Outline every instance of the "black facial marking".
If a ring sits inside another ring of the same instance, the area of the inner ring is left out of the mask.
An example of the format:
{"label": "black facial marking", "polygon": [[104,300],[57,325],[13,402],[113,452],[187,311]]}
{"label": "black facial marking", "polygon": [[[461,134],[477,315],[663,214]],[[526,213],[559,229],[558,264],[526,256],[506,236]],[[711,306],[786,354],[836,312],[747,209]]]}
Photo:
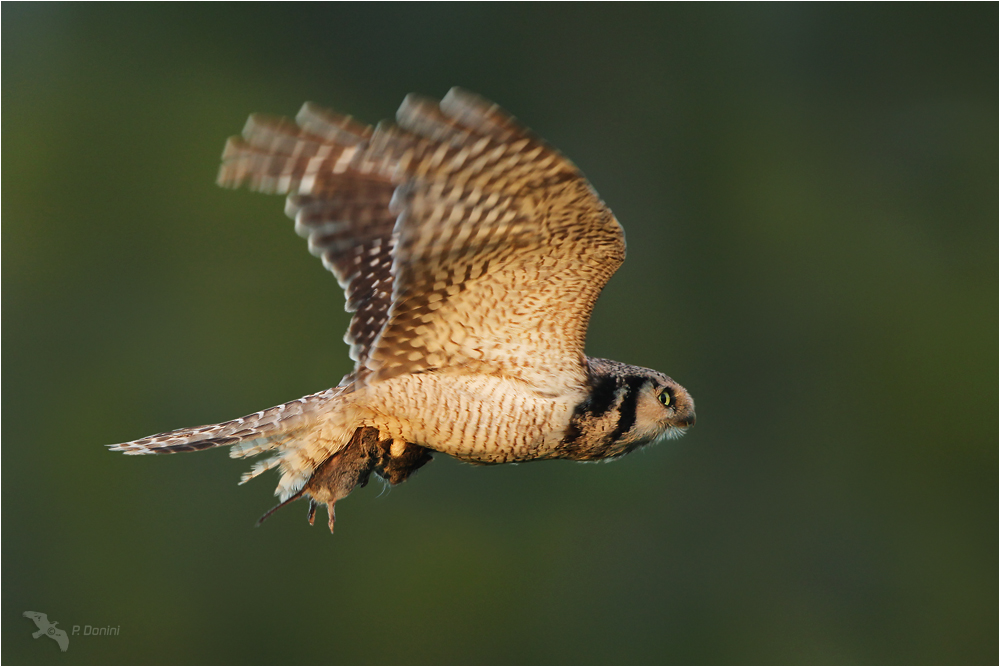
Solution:
{"label": "black facial marking", "polygon": [[589,397],[578,409],[595,417],[599,417],[606,413],[614,404],[617,390],[619,385],[617,379],[613,376],[605,376],[597,378]]}
{"label": "black facial marking", "polygon": [[595,377],[592,381],[592,389],[590,395],[581,403],[575,409],[562,442],[565,446],[572,446],[582,435],[581,423],[584,419],[600,417],[613,407],[616,401],[619,385],[619,378],[612,375],[603,375]]}
{"label": "black facial marking", "polygon": [[648,381],[646,377],[633,375],[625,377],[625,393],[619,411],[619,420],[615,429],[609,436],[607,441],[609,444],[615,442],[625,434],[635,425],[637,404],[642,386]]}
{"label": "black facial marking", "polygon": [[574,413],[566,432],[562,440],[562,445],[568,449],[581,437],[582,433],[578,419],[578,415]]}

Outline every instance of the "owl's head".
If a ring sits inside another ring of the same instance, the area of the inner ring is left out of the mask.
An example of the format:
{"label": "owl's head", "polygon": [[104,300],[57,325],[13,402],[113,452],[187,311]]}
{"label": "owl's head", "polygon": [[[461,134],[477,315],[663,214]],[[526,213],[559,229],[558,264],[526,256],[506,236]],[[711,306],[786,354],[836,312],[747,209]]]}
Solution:
{"label": "owl's head", "polygon": [[649,369],[638,369],[646,372],[646,381],[639,386],[635,407],[635,426],[629,434],[634,444],[639,446],[665,439],[679,438],[696,420],[694,401],[686,389],[669,377],[657,371]]}
{"label": "owl's head", "polygon": [[695,421],[695,411],[693,399],[683,387],[668,376],[654,370],[599,358],[588,358],[589,390],[585,398],[576,408],[560,450],[560,457],[588,461],[618,458],[640,447],[663,439],[680,437]]}

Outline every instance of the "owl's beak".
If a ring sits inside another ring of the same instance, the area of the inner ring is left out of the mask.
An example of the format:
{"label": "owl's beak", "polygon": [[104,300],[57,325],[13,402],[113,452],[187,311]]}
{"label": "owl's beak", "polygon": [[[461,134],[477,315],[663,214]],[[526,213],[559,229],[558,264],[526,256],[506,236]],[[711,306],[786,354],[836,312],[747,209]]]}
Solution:
{"label": "owl's beak", "polygon": [[696,414],[692,411],[685,415],[675,418],[676,425],[680,427],[685,428],[692,426],[696,423]]}

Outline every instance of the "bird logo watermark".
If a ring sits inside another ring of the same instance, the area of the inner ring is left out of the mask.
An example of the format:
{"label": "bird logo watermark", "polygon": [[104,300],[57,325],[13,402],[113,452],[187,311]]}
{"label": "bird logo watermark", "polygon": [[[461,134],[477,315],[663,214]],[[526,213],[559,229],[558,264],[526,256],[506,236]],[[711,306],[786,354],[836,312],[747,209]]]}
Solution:
{"label": "bird logo watermark", "polygon": [[36,639],[44,635],[54,640],[58,645],[62,652],[67,652],[69,645],[69,638],[64,630],[58,628],[58,621],[50,622],[46,613],[30,611],[24,611],[22,616],[29,618],[35,623],[37,629],[31,636]]}
{"label": "bird logo watermark", "polygon": [[[24,611],[21,616],[31,619],[35,623],[37,630],[31,634],[34,640],[44,635],[54,640],[62,652],[67,652],[69,645],[69,635],[62,629],[58,627],[58,621],[49,621],[46,613],[31,611]],[[116,636],[120,634],[120,626],[110,626],[72,625],[70,636]]]}

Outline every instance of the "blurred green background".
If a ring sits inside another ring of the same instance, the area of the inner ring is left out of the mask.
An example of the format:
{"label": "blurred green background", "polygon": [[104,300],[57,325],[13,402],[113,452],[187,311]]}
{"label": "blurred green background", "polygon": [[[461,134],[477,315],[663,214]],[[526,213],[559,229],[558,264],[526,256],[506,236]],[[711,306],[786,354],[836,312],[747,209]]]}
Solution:
{"label": "blurred green background", "polygon": [[[997,491],[998,5],[843,5],[85,5],[4,3],[2,27],[3,663],[993,663],[998,661]],[[307,98],[371,122],[390,116],[408,91],[439,95],[458,83],[506,106],[580,165],[628,231],[629,259],[608,287],[592,319],[587,352],[663,370],[689,388],[698,403],[698,425],[685,437],[604,466],[557,462],[477,469],[440,456],[405,485],[382,495],[376,482],[341,504],[336,537],[306,524],[302,503],[255,529],[254,520],[272,504],[273,475],[237,488],[245,464],[217,450],[194,455],[134,458],[110,454],[102,446],[174,428],[229,419],[328,387],[349,370],[340,290],[282,215],[282,200],[213,185],[222,144],[254,110],[292,115]],[[33,640],[25,610],[43,611],[67,630],[73,625],[121,626],[118,637],[73,637],[65,655],[48,639]]]}

